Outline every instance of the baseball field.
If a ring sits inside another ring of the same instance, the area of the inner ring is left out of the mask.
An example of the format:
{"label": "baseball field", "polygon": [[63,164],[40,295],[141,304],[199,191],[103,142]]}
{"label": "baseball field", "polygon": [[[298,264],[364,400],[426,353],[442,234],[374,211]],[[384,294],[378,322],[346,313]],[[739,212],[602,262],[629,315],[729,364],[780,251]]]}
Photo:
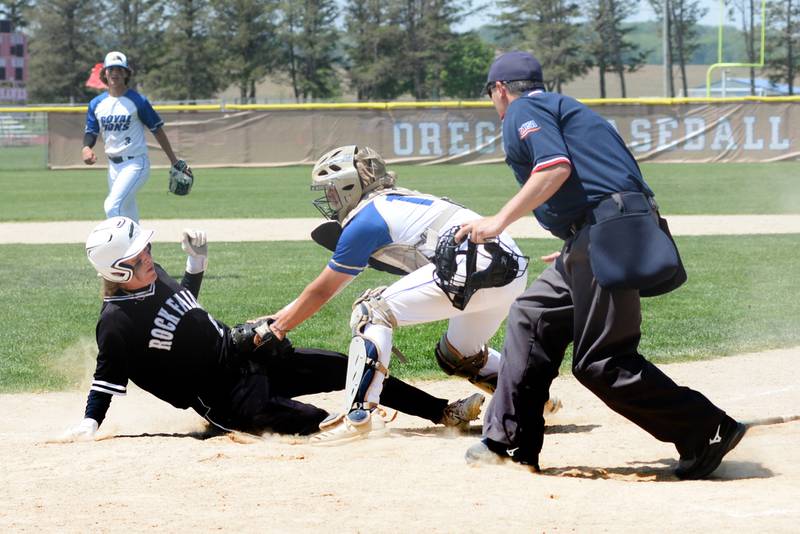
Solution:
{"label": "baseball field", "polygon": [[[463,453],[481,434],[477,423],[468,435],[455,435],[401,413],[387,438],[331,448],[312,447],[300,438],[209,434],[199,415],[174,409],[135,388],[114,403],[95,443],[57,443],[58,434],[81,418],[94,364],[94,326],[99,308],[99,285],[80,243],[102,213],[105,171],[46,171],[26,166],[24,157],[10,156],[0,168],[0,392],[0,455],[4,465],[0,496],[0,530],[36,532],[237,530],[246,532],[347,531],[408,532],[699,531],[794,532],[800,517],[797,490],[800,485],[800,421],[754,425],[710,481],[680,482],[672,475],[677,453],[609,410],[570,376],[568,357],[552,390],[565,404],[551,420],[538,476],[513,466],[467,468]],[[643,354],[659,363],[678,383],[698,389],[737,418],[763,424],[770,418],[800,415],[800,385],[791,366],[800,356],[800,305],[797,288],[800,254],[800,163],[647,165],[642,168],[675,232],[690,280],[676,293],[643,302]],[[151,220],[164,224],[153,254],[173,276],[182,273],[183,258],[172,227],[203,225],[210,232],[210,264],[200,301],[214,316],[230,324],[275,310],[291,300],[325,263],[328,253],[285,227],[302,227],[318,216],[310,203],[307,169],[198,169],[196,187],[187,198],[166,194],[166,171],[155,171],[139,197],[143,227]],[[505,166],[397,167],[402,186],[451,197],[481,212],[495,211],[516,188]],[[393,372],[453,400],[475,392],[465,381],[443,379],[430,354],[443,324],[401,329],[395,341],[411,361],[393,364]],[[369,271],[291,336],[296,345],[344,350],[351,301],[364,289],[386,282],[382,274]],[[534,258],[558,248],[558,241],[520,230],[522,250]],[[337,406],[338,394],[310,398],[328,410]],[[502,344],[502,331],[492,342]]]}

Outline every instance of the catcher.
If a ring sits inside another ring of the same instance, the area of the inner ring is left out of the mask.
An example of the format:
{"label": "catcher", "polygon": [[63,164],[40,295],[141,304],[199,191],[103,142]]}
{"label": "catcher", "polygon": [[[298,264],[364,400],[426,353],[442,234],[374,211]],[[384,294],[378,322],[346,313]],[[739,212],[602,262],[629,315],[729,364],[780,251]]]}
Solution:
{"label": "catcher", "polygon": [[86,165],[95,165],[97,157],[93,149],[100,133],[103,137],[105,153],[109,161],[108,178],[109,193],[104,202],[106,217],[125,216],[138,222],[139,218],[136,194],[149,178],[150,164],[145,136],[145,127],[151,131],[171,163],[169,190],[176,194],[185,195],[191,190],[193,175],[186,162],[178,159],[163,128],[164,123],[146,97],[129,88],[133,72],[124,53],[113,51],[106,55],[100,77],[109,89],[91,100],[88,106],[82,151],[82,159]]}
{"label": "catcher", "polygon": [[[103,421],[113,396],[125,396],[128,380],[177,408],[193,409],[218,429],[307,435],[318,431],[318,425],[330,414],[315,406],[294,400],[295,396],[342,389],[345,385],[346,355],[322,350],[294,348],[288,339],[266,338],[258,348],[253,346],[252,325],[240,325],[232,329],[214,318],[198,303],[197,298],[207,262],[207,245],[204,231],[188,230],[183,233],[182,247],[187,253],[186,271],[180,285],[154,262],[150,252],[151,231],[142,230],[137,223],[126,217],[113,217],[99,224],[87,238],[86,249],[88,258],[103,280],[103,303],[96,331],[98,351],[96,372],[89,392],[84,419],[65,433],[64,440],[91,439]],[[391,379],[386,382],[384,400],[387,406],[448,426],[463,426],[478,417],[482,400],[480,395],[449,404],[399,380]],[[385,428],[378,423],[373,426],[373,433],[385,432]]]}
{"label": "catcher", "polygon": [[[375,408],[385,398],[389,363],[393,349],[393,330],[398,327],[449,319],[447,330],[433,349],[437,362],[446,373],[463,377],[488,393],[495,390],[501,354],[486,345],[506,317],[509,307],[526,286],[527,261],[508,234],[502,234],[493,246],[473,248],[470,261],[466,261],[468,244],[457,245],[453,240],[456,225],[478,217],[476,213],[447,199],[395,187],[396,174],[387,170],[383,158],[371,148],[352,145],[331,150],[317,161],[312,173],[312,189],[325,193],[313,203],[329,221],[315,229],[311,237],[334,252],[332,257],[317,278],[308,284],[297,299],[272,316],[275,321],[257,328],[258,335],[281,337],[315,313],[368,265],[403,277],[391,285],[367,291],[355,302],[350,324],[353,336],[349,352],[350,362],[343,412],[347,414],[322,423],[324,432],[313,438],[316,443],[347,442],[384,423],[373,415]],[[437,268],[444,276],[435,281],[434,272]],[[552,411],[559,406],[554,400],[546,410]],[[441,254],[436,254],[441,236]]]}

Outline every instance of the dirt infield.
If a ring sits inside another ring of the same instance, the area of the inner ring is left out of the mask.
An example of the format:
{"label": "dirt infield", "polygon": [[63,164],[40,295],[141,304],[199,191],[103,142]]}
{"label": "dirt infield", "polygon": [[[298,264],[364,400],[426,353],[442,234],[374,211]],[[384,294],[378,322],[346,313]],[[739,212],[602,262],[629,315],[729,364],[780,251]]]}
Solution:
{"label": "dirt infield", "polygon": [[[3,465],[0,492],[0,531],[47,532],[200,531],[287,532],[615,532],[650,531],[717,532],[730,529],[739,532],[796,532],[800,519],[800,421],[752,428],[710,481],[680,482],[671,475],[676,456],[673,447],[655,440],[605,407],[570,376],[557,378],[552,392],[563,399],[565,406],[551,421],[541,460],[544,472],[538,476],[514,465],[470,468],[463,463],[464,450],[480,436],[476,425],[469,436],[457,436],[402,413],[392,425],[390,437],[331,448],[312,447],[303,440],[266,436],[261,440],[221,436],[202,439],[204,424],[193,412],[176,410],[135,388],[127,398],[116,398],[96,442],[68,444],[48,442],[82,416],[86,392],[0,395],[0,455]],[[800,413],[800,385],[792,369],[800,354],[799,348],[663,367],[678,382],[699,389],[734,416],[746,420]],[[474,392],[462,381],[423,382],[424,389],[452,399]],[[336,405],[339,395],[321,395],[310,399],[328,409]]]}

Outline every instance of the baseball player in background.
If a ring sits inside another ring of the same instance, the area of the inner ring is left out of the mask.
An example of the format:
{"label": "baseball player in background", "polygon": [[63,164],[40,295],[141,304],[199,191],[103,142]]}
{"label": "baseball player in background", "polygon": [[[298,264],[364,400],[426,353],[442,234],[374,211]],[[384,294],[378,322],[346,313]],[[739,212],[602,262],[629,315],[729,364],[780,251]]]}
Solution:
{"label": "baseball player in background", "polygon": [[[272,339],[255,349],[241,333],[252,329],[252,325],[239,325],[231,329],[204,310],[197,299],[207,261],[206,235],[202,231],[188,230],[183,233],[182,247],[187,254],[186,271],[180,284],[154,262],[150,252],[150,242],[153,232],[141,229],[137,223],[127,217],[113,217],[99,224],[87,238],[86,248],[88,259],[103,278],[103,302],[96,330],[98,352],[96,369],[87,402],[84,419],[66,432],[63,440],[91,439],[105,418],[112,396],[125,396],[129,380],[166,402],[180,409],[192,408],[218,429],[299,434],[315,433],[329,413],[313,405],[293,400],[295,396],[338,390],[344,388],[347,356],[324,350],[294,348],[287,339]],[[464,426],[477,417],[477,413],[469,415],[465,401],[449,403],[393,378],[386,386],[386,405],[444,426]]]}
{"label": "baseball player in background", "polygon": [[153,134],[174,168],[191,174],[186,162],[177,158],[163,129],[163,121],[145,97],[129,88],[132,71],[124,54],[113,50],[106,55],[100,77],[109,89],[91,100],[88,107],[82,152],[82,158],[85,164],[92,165],[98,160],[93,149],[98,136],[102,133],[106,156],[109,160],[108,179],[109,193],[104,203],[104,209],[107,217],[126,216],[138,222],[139,215],[136,199],[137,192],[149,178],[150,166],[144,129],[148,128]]}
{"label": "baseball player in background", "polygon": [[[322,433],[313,438],[315,442],[346,442],[362,437],[382,421],[372,415],[381,398],[393,348],[393,330],[397,327],[449,319],[447,331],[432,350],[444,372],[464,377],[488,393],[495,389],[501,354],[486,345],[506,316],[510,305],[525,288],[527,263],[511,237],[504,233],[498,239],[508,249],[517,253],[514,266],[520,274],[507,285],[478,290],[463,309],[455,308],[449,297],[434,281],[433,259],[439,235],[451,228],[476,217],[476,213],[446,199],[396,187],[394,173],[387,171],[383,158],[371,148],[351,145],[334,149],[320,158],[312,171],[312,188],[325,194],[313,203],[330,222],[319,226],[333,225],[334,234],[328,241],[315,239],[334,251],[333,256],[315,280],[308,284],[297,299],[272,316],[275,321],[261,326],[256,330],[281,337],[310,317],[369,265],[404,276],[392,285],[367,291],[356,301],[351,321],[354,336],[349,357],[358,362],[356,351],[365,353],[367,366],[361,375],[358,365],[348,371],[353,377],[341,418],[324,422]],[[479,411],[484,396],[477,394],[472,396],[475,412]]]}

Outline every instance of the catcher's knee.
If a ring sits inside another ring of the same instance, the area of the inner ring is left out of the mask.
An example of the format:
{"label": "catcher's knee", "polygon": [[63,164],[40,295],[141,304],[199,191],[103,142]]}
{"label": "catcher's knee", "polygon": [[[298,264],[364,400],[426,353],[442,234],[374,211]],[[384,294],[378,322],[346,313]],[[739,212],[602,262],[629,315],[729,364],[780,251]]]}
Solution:
{"label": "catcher's knee", "polygon": [[470,379],[476,378],[483,367],[485,366],[488,359],[488,349],[484,346],[480,352],[470,356],[463,355],[448,342],[446,334],[444,334],[436,346],[435,353],[437,362],[440,367],[445,373]]}
{"label": "catcher's knee", "polygon": [[386,285],[372,289],[368,289],[354,301],[351,315],[350,326],[354,336],[364,332],[364,330],[369,324],[387,327],[391,329],[397,326],[397,320],[385,299],[381,296],[386,287]]}
{"label": "catcher's knee", "polygon": [[477,354],[464,356],[448,342],[446,334],[444,334],[436,346],[435,351],[436,360],[441,369],[447,374],[466,378],[482,390],[492,394],[495,390],[497,383],[497,375],[493,373],[489,375],[482,376],[480,372],[488,362],[488,349],[485,345]]}

